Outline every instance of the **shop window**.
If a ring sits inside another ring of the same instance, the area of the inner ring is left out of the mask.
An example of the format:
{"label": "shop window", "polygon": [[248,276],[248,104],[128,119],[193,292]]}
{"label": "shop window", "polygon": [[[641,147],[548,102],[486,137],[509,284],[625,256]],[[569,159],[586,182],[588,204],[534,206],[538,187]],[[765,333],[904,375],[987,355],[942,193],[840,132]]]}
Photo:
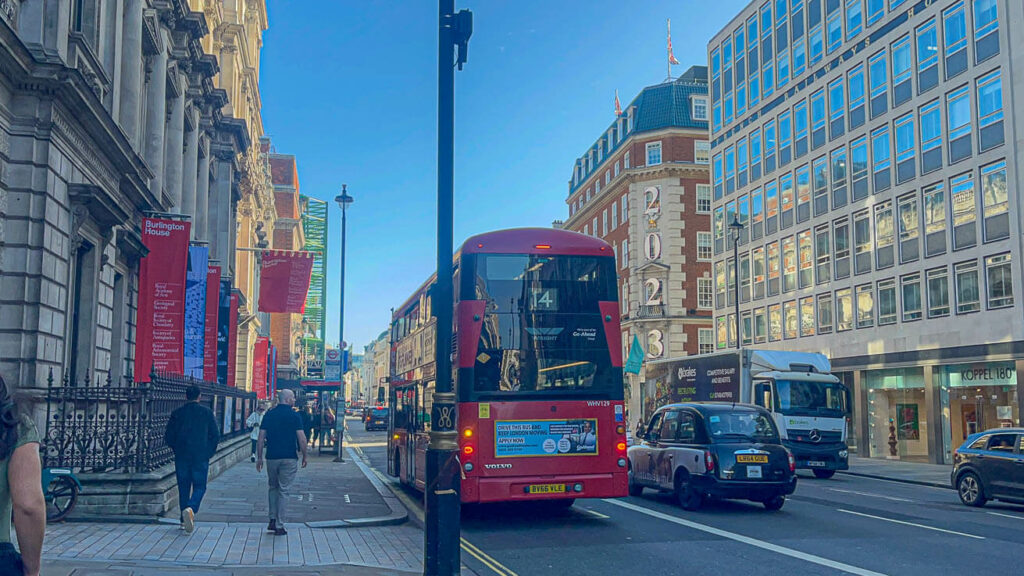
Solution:
{"label": "shop window", "polygon": [[767,341],[767,326],[766,321],[765,308],[758,308],[754,310],[753,320],[754,318],[754,343],[757,344],[763,343]]}
{"label": "shop window", "polygon": [[895,280],[889,280],[879,281],[877,284],[877,292],[878,326],[895,324],[897,319],[897,310],[896,285]]}
{"label": "shop window", "polygon": [[907,322],[922,319],[921,276],[919,272],[901,277],[902,314],[902,321]]}
{"label": "shop window", "polygon": [[951,201],[953,224],[953,249],[958,250],[976,245],[976,227],[975,223],[977,215],[975,192],[975,182],[971,173],[967,173],[955,177],[950,181],[951,193]]}
{"label": "shop window", "polygon": [[1009,237],[1008,196],[1006,166],[1006,161],[1000,161],[981,168],[984,229],[985,242],[989,242]]}
{"label": "shop window", "polygon": [[938,40],[935,19],[933,18],[915,29],[915,37],[917,46],[916,55],[917,60],[918,92],[920,94],[938,85]]}
{"label": "shop window", "polygon": [[946,268],[942,267],[926,271],[926,279],[928,291],[928,318],[934,318],[948,316],[950,312],[948,288],[948,272]]}
{"label": "shop window", "polygon": [[768,307],[769,341],[773,342],[782,340],[783,329],[781,305],[777,304]]}
{"label": "shop window", "polygon": [[799,304],[800,328],[800,337],[806,337],[815,335],[815,309],[813,296],[800,299]]}
{"label": "shop window", "polygon": [[1011,255],[1008,253],[985,258],[987,284],[987,305],[989,309],[1008,307],[1013,306],[1013,284],[1011,268]]}
{"label": "shop window", "polygon": [[966,314],[980,310],[980,296],[977,260],[954,264],[954,269],[956,289],[956,314]]}
{"label": "shop window", "polygon": [[832,298],[831,294],[824,294],[817,297],[817,325],[819,334],[827,334],[832,332],[833,324],[833,319]]}
{"label": "shop window", "polygon": [[[949,414],[947,431],[944,435],[944,442],[948,450],[958,447],[972,434],[990,429],[1015,427],[1020,425],[1019,404],[1017,400],[1017,375],[1014,362],[978,362],[969,364],[938,366],[933,369],[933,373],[947,394],[943,394],[942,411]],[[989,442],[983,446],[986,450],[992,443],[991,438],[1002,436],[998,434],[983,436],[980,442]]]}
{"label": "shop window", "polygon": [[839,332],[851,330],[853,326],[854,312],[853,307],[852,290],[848,288],[836,291],[835,295],[836,311],[836,331]]}
{"label": "shop window", "polygon": [[941,182],[924,187],[922,191],[922,209],[924,217],[925,235],[925,256],[929,257],[946,253],[946,207],[944,186]]}
{"label": "shop window", "polygon": [[928,410],[925,400],[925,384],[923,368],[907,368],[905,369],[873,370],[864,372],[867,391],[869,457],[876,458],[908,460],[927,462],[929,457],[928,426],[935,425],[927,416]]}

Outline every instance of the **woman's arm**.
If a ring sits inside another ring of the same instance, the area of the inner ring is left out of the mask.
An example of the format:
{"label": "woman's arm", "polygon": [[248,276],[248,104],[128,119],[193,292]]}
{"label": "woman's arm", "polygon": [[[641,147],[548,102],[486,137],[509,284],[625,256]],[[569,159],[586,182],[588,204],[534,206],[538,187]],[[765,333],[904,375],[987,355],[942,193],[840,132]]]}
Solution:
{"label": "woman's arm", "polygon": [[30,442],[17,447],[11,456],[8,467],[8,479],[13,506],[13,521],[18,537],[18,541],[24,564],[24,575],[29,576],[37,576],[40,570],[41,552],[46,523],[45,502],[41,486],[41,466],[39,454],[39,443]]}

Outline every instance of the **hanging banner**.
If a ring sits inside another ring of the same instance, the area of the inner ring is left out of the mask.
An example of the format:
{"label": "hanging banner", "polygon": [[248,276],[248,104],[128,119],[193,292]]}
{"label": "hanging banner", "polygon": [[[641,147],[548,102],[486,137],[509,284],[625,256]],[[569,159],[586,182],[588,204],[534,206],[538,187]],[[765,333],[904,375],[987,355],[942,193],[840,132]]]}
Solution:
{"label": "hanging banner", "polygon": [[270,373],[270,377],[269,378],[270,382],[268,395],[272,398],[276,394],[277,388],[277,347],[271,342],[270,347],[268,364]]}
{"label": "hanging banner", "polygon": [[205,323],[207,310],[206,303],[206,282],[208,274],[208,248],[204,246],[190,246],[189,251],[188,269],[186,275],[185,301],[184,348],[184,361],[185,375],[198,379],[204,379],[204,357]]}
{"label": "hanging banner", "polygon": [[232,293],[230,297],[228,331],[227,372],[227,385],[236,387],[237,342],[238,332],[238,311],[239,299],[237,294]]}
{"label": "hanging banner", "polygon": [[258,399],[268,399],[268,370],[269,340],[265,337],[258,337],[256,341],[253,353],[253,371],[252,375],[253,381],[253,390],[257,395]]}
{"label": "hanging banner", "polygon": [[231,285],[230,280],[221,280],[218,293],[217,353],[216,361],[217,367],[217,382],[223,385],[233,385],[233,380],[229,381],[228,377],[230,340],[231,297]]}
{"label": "hanging banner", "polygon": [[218,382],[218,343],[219,297],[221,270],[219,266],[208,265],[206,283],[206,313],[204,330],[203,379],[208,382]]}
{"label": "hanging banner", "polygon": [[258,310],[262,312],[275,313],[304,313],[310,282],[314,256],[313,252],[290,252],[269,250],[262,253]]}
{"label": "hanging banner", "polygon": [[141,260],[138,300],[135,376],[137,382],[149,382],[151,370],[178,374],[184,374],[183,342],[184,336],[186,271],[188,263],[188,249],[191,223],[177,220],[142,218],[142,240],[150,253]]}

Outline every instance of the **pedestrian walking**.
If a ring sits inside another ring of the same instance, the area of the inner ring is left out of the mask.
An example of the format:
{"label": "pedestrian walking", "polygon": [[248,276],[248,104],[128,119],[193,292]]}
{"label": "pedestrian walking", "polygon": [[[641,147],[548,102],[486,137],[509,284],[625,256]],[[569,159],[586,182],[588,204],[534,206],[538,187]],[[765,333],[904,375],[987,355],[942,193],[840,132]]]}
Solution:
{"label": "pedestrian walking", "polygon": [[307,404],[302,414],[304,430],[306,435],[307,440],[311,440],[313,438],[314,426],[314,421],[312,405]]}
{"label": "pedestrian walking", "polygon": [[290,388],[278,391],[278,405],[267,412],[263,418],[258,441],[256,469],[261,472],[266,455],[268,486],[269,522],[266,530],[280,536],[287,534],[284,524],[286,505],[289,494],[289,489],[296,476],[298,467],[298,452],[302,456],[301,465],[304,469],[307,465],[307,443],[302,418],[293,408],[295,401],[295,394]]}
{"label": "pedestrian walking", "polygon": [[251,445],[251,453],[250,462],[256,462],[256,453],[258,438],[263,416],[266,410],[266,405],[261,402],[255,411],[246,419],[246,426],[251,429],[250,433]]}
{"label": "pedestrian walking", "polygon": [[[45,502],[41,486],[41,464],[39,454],[39,435],[32,421],[27,415],[19,413],[18,406],[10,396],[5,383],[0,376],[0,574],[8,575],[40,576],[41,552],[46,525]],[[11,531],[12,521],[18,537],[19,552],[11,542]]]}
{"label": "pedestrian walking", "polygon": [[322,432],[321,428],[323,427],[324,417],[323,409],[319,407],[314,411],[312,442],[311,443],[314,448],[319,440],[322,446],[323,441],[321,438]]}
{"label": "pedestrian walking", "polygon": [[195,526],[195,517],[207,488],[209,461],[216,451],[220,438],[219,427],[212,411],[199,403],[200,389],[195,385],[190,385],[186,390],[186,403],[172,412],[165,431],[165,443],[174,451],[176,476],[178,487],[181,528],[187,533],[192,533]]}

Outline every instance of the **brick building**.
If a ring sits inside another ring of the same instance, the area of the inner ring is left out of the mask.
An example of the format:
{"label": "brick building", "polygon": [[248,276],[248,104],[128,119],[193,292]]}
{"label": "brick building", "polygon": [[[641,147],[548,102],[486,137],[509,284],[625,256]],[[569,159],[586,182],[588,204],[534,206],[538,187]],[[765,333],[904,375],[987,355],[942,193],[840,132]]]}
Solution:
{"label": "brick building", "polygon": [[[693,66],[677,79],[643,89],[574,165],[567,201],[569,216],[561,227],[606,239],[612,246],[618,263],[624,354],[626,358],[635,335],[645,349],[645,361],[711,351],[713,346],[710,209],[711,205],[708,134],[707,67]],[[656,403],[657,391],[640,389],[639,383],[645,381],[642,374],[627,376],[627,405],[631,414],[639,415],[642,406],[649,408]]]}
{"label": "brick building", "polygon": [[[305,244],[300,209],[299,182],[295,155],[280,154],[268,149],[272,185],[273,185],[276,216],[273,233],[272,249],[295,251],[302,250]],[[303,314],[274,313],[270,315],[270,337],[277,349],[277,363],[278,377],[280,381],[297,380],[300,375],[302,364],[302,326]]]}

